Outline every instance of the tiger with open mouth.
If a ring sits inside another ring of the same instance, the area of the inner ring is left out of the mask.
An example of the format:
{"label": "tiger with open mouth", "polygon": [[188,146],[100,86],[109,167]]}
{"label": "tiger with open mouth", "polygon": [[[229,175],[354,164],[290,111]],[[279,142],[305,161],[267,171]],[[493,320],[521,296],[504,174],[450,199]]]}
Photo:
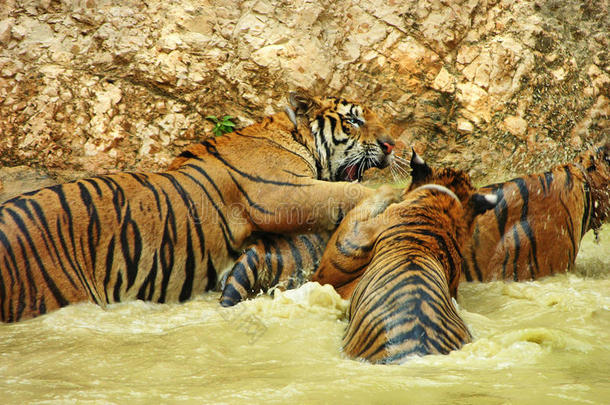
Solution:
{"label": "tiger with open mouth", "polygon": [[287,109],[240,130],[187,147],[163,173],[121,173],[79,180],[22,194],[0,205],[0,321],[12,322],[37,316],[75,302],[90,301],[103,306],[115,302],[138,299],[158,302],[183,301],[209,290],[216,290],[224,273],[232,267],[244,247],[259,235],[298,232],[325,232],[335,228],[343,213],[375,191],[356,183],[368,167],[387,167],[394,143],[375,114],[362,104],[338,97],[320,98],[292,92]]}

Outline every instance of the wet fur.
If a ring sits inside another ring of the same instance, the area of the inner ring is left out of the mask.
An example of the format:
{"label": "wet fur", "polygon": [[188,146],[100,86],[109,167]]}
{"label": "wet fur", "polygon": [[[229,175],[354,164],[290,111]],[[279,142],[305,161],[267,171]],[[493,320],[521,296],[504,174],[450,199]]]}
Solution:
{"label": "wet fur", "polygon": [[[352,210],[346,217],[332,236],[327,245],[320,266],[310,280],[325,284],[330,284],[334,286],[344,299],[349,297],[370,259],[372,246],[365,245],[364,241],[370,241],[371,237],[367,233],[367,229],[350,228],[350,222],[357,222],[364,218],[368,218],[367,209],[372,212],[376,212],[390,204],[399,201],[394,193],[388,192],[384,194],[380,192],[361,204],[359,210]],[[466,201],[475,192],[467,173],[450,168],[438,168],[429,166],[414,153],[411,160],[412,180],[405,192],[407,194],[419,187],[428,184],[436,184],[446,187],[456,194],[460,201]],[[456,289],[457,283],[451,288]]]}
{"label": "wet fur", "polygon": [[[349,357],[366,360],[375,363],[401,363],[412,355],[446,354],[461,347],[471,340],[471,335],[452,302],[452,297],[456,298],[461,266],[461,248],[470,235],[474,217],[494,205],[478,194],[467,196],[463,204],[448,190],[443,187],[422,186],[406,194],[401,202],[391,205],[382,213],[369,219],[347,223],[346,234],[350,240],[355,233],[367,235],[357,242],[366,253],[352,265],[345,263],[343,270],[358,269],[365,265],[364,273],[357,283],[352,295],[349,310],[349,324],[343,340],[343,350]],[[363,205],[358,205],[352,212],[360,209]]]}

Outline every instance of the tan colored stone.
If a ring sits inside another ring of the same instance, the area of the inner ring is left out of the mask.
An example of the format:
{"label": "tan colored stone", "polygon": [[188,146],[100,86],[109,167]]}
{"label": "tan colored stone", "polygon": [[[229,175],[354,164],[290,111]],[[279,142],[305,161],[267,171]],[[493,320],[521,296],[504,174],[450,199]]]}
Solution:
{"label": "tan colored stone", "polygon": [[457,124],[457,130],[462,133],[468,134],[473,132],[474,128],[473,124],[469,121],[464,119],[458,119]]}
{"label": "tan colored stone", "polygon": [[13,60],[6,58],[0,58],[0,76],[7,78],[13,77],[23,70],[24,65],[21,61],[17,59]]}
{"label": "tan colored stone", "polygon": [[11,31],[12,37],[16,39],[17,40],[23,40],[28,33],[28,28],[24,25],[16,25],[18,26],[13,26],[11,27]]}
{"label": "tan colored stone", "polygon": [[551,71],[552,76],[558,81],[563,81],[565,78],[567,74],[567,73],[563,67],[561,67],[557,69]]}
{"label": "tan colored stone", "polygon": [[[491,56],[487,53],[483,53],[480,57],[475,60],[469,67],[464,70],[464,73],[467,77],[470,76],[473,83],[480,87],[484,89],[489,89],[490,85],[490,80],[492,65]],[[472,70],[472,74],[468,74],[468,70]]]}
{"label": "tan colored stone", "polygon": [[528,126],[527,121],[521,117],[517,116],[506,116],[503,122],[506,129],[513,135],[519,137],[523,137],[526,133]]}
{"label": "tan colored stone", "polygon": [[455,86],[456,80],[454,76],[453,76],[443,67],[438,74],[434,80],[432,87],[436,90],[447,93],[453,93],[455,90]]}
{"label": "tan colored stone", "polygon": [[266,67],[271,67],[280,68],[280,58],[290,51],[287,51],[287,45],[270,45],[259,49],[252,53],[251,57],[254,62],[261,66]]}
{"label": "tan colored stone", "polygon": [[42,170],[37,169],[26,166],[17,166],[15,167],[6,167],[0,168],[0,203],[19,194],[43,187],[55,185],[57,182]]}
{"label": "tan colored stone", "polygon": [[473,46],[465,45],[460,48],[457,55],[457,63],[464,65],[468,65],[480,54],[481,50],[479,46]]}
{"label": "tan colored stone", "polygon": [[119,88],[111,84],[107,84],[104,90],[96,93],[97,103],[94,105],[93,110],[95,114],[104,114],[108,112],[112,107],[120,101],[122,96]]}
{"label": "tan colored stone", "polygon": [[457,98],[465,108],[468,111],[472,114],[471,116],[477,123],[481,121],[490,122],[490,100],[488,94],[480,87],[472,83],[466,82],[468,83],[460,83],[456,86],[458,90],[457,94]]}
{"label": "tan colored stone", "polygon": [[178,33],[172,33],[162,37],[159,41],[159,50],[165,52],[170,52],[175,50],[180,47],[184,44],[181,37]]}
{"label": "tan colored stone", "polygon": [[439,71],[440,67],[438,65],[439,59],[438,55],[431,51],[412,37],[407,37],[397,44],[391,56],[398,64],[399,68],[399,72],[415,74],[423,72],[429,69],[433,65],[435,71]]}
{"label": "tan colored stone", "polygon": [[11,36],[11,31],[13,27],[14,23],[13,19],[12,20],[11,18],[0,21],[0,44],[4,45],[4,46],[8,45],[12,35]]}

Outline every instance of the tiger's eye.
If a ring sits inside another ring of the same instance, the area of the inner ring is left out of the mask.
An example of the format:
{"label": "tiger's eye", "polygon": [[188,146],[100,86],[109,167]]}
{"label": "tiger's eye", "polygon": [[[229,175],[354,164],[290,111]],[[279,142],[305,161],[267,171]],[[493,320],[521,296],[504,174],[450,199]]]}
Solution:
{"label": "tiger's eye", "polygon": [[356,127],[359,127],[363,125],[364,123],[363,121],[355,117],[348,117],[346,120],[348,123]]}

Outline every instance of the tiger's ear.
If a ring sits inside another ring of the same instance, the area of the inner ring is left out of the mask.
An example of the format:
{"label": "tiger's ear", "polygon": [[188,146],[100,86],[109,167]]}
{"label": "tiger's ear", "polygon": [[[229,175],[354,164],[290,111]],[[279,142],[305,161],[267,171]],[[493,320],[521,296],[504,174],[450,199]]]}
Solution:
{"label": "tiger's ear", "polygon": [[318,102],[312,97],[301,92],[289,92],[289,101],[291,106],[296,114],[297,115],[308,115],[312,110],[314,108],[318,106]]}
{"label": "tiger's ear", "polygon": [[470,197],[470,201],[472,202],[476,215],[479,215],[493,208],[498,204],[499,200],[498,195],[492,193],[486,194],[481,194],[475,193]]}
{"label": "tiger's ear", "polygon": [[484,194],[474,193],[469,199],[466,205],[465,210],[465,217],[466,222],[469,226],[474,223],[475,218],[480,215],[493,208],[499,203],[500,199],[497,195],[492,193]]}
{"label": "tiger's ear", "polygon": [[422,158],[415,152],[414,148],[412,148],[412,157],[410,162],[410,166],[412,170],[411,174],[412,178],[412,184],[416,184],[421,182],[425,182],[428,177],[432,174],[432,170]]}

